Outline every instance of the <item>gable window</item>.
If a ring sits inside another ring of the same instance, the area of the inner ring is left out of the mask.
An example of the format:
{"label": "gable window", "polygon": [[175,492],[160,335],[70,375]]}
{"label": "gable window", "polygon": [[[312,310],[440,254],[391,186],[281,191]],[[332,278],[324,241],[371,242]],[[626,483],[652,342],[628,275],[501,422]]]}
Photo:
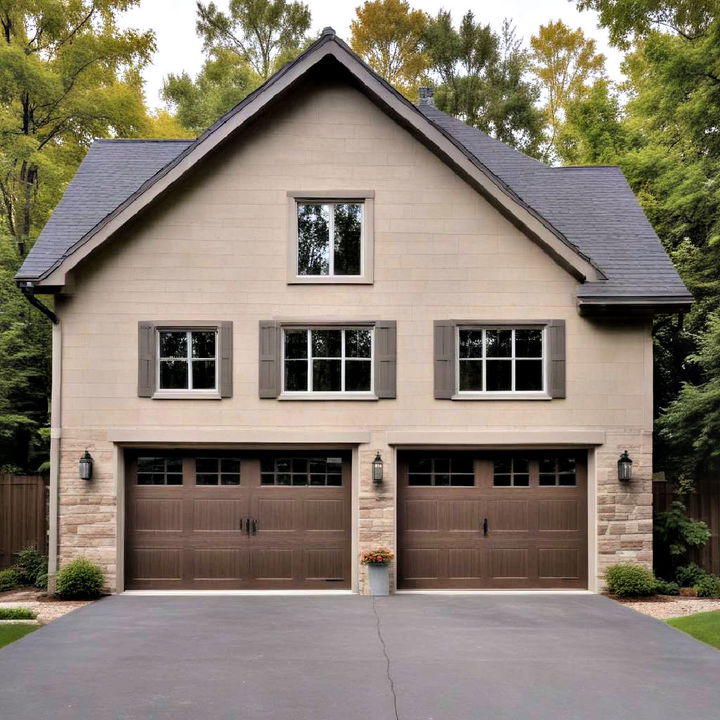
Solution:
{"label": "gable window", "polygon": [[373,192],[365,191],[346,194],[302,193],[289,193],[291,238],[288,262],[288,282],[293,283],[372,283]]}
{"label": "gable window", "polygon": [[542,328],[460,328],[458,330],[458,392],[506,393],[511,392],[543,392],[545,388],[544,371],[544,333]]}
{"label": "gable window", "polygon": [[369,328],[292,329],[286,328],[283,332],[283,393],[371,393],[373,389],[373,330]]}
{"label": "gable window", "polygon": [[232,322],[207,323],[163,322],[141,321],[138,326],[138,396],[156,399],[218,399],[232,396]]}

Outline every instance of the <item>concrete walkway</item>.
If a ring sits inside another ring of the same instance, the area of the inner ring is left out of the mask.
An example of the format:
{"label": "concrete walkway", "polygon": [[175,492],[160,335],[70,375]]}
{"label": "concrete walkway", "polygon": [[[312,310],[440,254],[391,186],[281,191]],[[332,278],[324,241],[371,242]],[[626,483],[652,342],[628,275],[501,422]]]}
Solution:
{"label": "concrete walkway", "polygon": [[655,620],[599,596],[453,596],[401,595],[374,600],[359,596],[309,597],[112,597],[82,608],[0,651],[0,718],[16,720],[465,720],[495,719],[650,720],[717,717],[720,706],[720,653]]}

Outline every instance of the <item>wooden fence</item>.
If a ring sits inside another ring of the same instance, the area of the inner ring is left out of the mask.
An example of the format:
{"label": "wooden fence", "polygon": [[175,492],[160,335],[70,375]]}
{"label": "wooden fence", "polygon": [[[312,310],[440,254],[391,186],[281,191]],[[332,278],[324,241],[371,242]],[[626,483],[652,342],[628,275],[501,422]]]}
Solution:
{"label": "wooden fence", "polygon": [[45,476],[0,475],[0,569],[10,566],[14,562],[13,554],[24,548],[33,547],[46,554],[47,549],[47,480]]}
{"label": "wooden fence", "polygon": [[[697,481],[695,491],[682,499],[688,509],[688,514],[692,519],[704,521],[708,526],[712,534],[710,541],[702,548],[691,553],[690,559],[702,566],[706,571],[720,574],[720,473]],[[672,486],[666,482],[653,482],[653,504],[655,513],[664,511],[668,509],[673,499]]]}

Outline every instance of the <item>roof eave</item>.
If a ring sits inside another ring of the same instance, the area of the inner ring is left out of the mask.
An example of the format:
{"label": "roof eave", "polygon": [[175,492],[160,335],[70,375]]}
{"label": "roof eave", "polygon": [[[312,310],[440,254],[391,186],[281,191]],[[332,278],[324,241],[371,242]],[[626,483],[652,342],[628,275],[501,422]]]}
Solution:
{"label": "roof eave", "polygon": [[674,296],[602,296],[578,298],[578,306],[581,316],[610,317],[620,314],[624,317],[633,316],[651,316],[659,314],[680,314],[687,313],[691,308],[694,301],[691,294]]}

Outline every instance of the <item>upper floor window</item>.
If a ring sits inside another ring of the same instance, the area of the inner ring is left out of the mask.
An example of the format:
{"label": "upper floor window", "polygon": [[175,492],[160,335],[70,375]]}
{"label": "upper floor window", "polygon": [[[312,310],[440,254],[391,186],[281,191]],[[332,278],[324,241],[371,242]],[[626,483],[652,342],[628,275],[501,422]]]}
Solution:
{"label": "upper floor window", "polygon": [[371,393],[373,389],[373,330],[369,328],[311,329],[283,329],[283,393]]}
{"label": "upper floor window", "polygon": [[217,331],[202,330],[198,331],[159,330],[157,334],[158,350],[158,390],[195,390],[212,391],[217,389]]}
{"label": "upper floor window", "polygon": [[458,327],[458,353],[457,392],[462,393],[541,393],[545,391],[544,332],[542,328],[470,328]]}
{"label": "upper floor window", "polygon": [[373,192],[365,191],[345,194],[301,193],[289,193],[291,237],[288,265],[288,280],[292,283],[372,283],[373,246]]}

